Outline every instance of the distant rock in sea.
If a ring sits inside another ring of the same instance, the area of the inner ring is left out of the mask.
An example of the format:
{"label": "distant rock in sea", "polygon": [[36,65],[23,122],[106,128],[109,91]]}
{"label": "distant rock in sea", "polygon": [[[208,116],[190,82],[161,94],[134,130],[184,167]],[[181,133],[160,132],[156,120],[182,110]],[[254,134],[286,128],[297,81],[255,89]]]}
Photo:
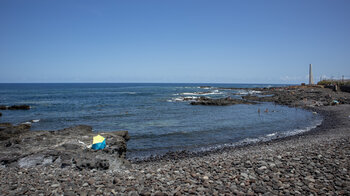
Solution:
{"label": "distant rock in sea", "polygon": [[30,106],[28,105],[14,105],[10,106],[0,105],[0,110],[29,110],[30,108]]}
{"label": "distant rock in sea", "polygon": [[200,98],[190,103],[192,105],[200,105],[217,106],[223,106],[239,104],[256,104],[256,103],[248,101],[241,99],[234,99],[229,97],[217,99],[213,99],[205,97],[200,97]]}

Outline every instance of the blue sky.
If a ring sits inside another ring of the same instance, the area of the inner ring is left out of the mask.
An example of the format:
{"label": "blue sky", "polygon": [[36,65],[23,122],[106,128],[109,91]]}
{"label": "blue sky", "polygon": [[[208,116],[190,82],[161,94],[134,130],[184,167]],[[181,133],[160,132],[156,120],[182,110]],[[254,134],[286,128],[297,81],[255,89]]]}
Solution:
{"label": "blue sky", "polygon": [[346,0],[295,0],[291,1],[283,0],[257,0],[225,1],[187,0],[97,1],[60,0],[54,1],[0,0],[0,67],[1,73],[0,82],[207,82],[230,83],[296,83],[307,82],[308,64],[312,63],[316,82],[321,76],[338,78],[344,75],[350,79],[350,1]]}

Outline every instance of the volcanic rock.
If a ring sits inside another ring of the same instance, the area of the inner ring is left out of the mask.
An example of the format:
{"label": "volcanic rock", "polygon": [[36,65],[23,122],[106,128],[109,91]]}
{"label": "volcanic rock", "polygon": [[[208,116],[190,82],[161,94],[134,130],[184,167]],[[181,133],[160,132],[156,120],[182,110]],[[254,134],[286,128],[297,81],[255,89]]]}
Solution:
{"label": "volcanic rock", "polygon": [[30,106],[28,105],[14,105],[10,106],[0,105],[0,110],[29,110],[30,108]]}
{"label": "volcanic rock", "polygon": [[248,100],[239,99],[235,99],[228,97],[225,98],[213,99],[205,97],[201,97],[195,101],[193,101],[189,104],[194,105],[200,105],[217,106],[223,106],[239,104],[255,104],[254,102],[246,101]]}
{"label": "volcanic rock", "polygon": [[80,170],[85,169],[91,169],[104,170],[108,169],[115,170],[128,166],[128,161],[125,160],[127,145],[126,143],[129,138],[128,131],[117,132],[101,132],[99,134],[106,138],[106,148],[102,150],[95,150],[91,149],[92,140],[95,134],[90,126],[81,125],[60,130],[54,131],[30,131],[30,125],[24,124],[13,126],[10,124],[0,124],[2,128],[0,132],[0,164],[4,167],[10,167],[17,166],[23,168],[33,167],[38,166],[55,165],[62,168],[69,167],[76,168]]}
{"label": "volcanic rock", "polygon": [[242,96],[242,100],[243,99],[247,101],[264,102],[273,102],[280,105],[285,105],[295,107],[313,107],[326,106],[338,104],[350,104],[350,94],[343,92],[335,92],[330,89],[326,88],[311,88],[299,86],[299,87],[292,86],[290,87],[282,88],[260,89],[265,96],[261,96],[251,95]]}

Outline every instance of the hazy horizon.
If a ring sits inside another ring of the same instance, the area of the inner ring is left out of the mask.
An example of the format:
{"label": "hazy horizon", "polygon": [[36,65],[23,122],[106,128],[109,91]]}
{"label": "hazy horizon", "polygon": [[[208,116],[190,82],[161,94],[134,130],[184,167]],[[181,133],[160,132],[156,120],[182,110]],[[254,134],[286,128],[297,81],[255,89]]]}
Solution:
{"label": "hazy horizon", "polygon": [[176,1],[89,1],[53,1],[35,0],[31,1],[5,0],[0,2],[0,68],[1,72],[0,83],[206,83],[293,84],[308,83],[308,66],[313,63],[314,81],[319,81],[321,77],[328,78],[350,78],[350,24],[350,1],[344,0],[337,1],[319,0],[301,1],[303,0],[289,1],[268,0],[264,1],[186,1],[182,0]]}
{"label": "hazy horizon", "polygon": [[299,84],[283,83],[231,83],[211,82],[186,82],[188,83],[184,82],[0,82],[0,84],[239,84],[246,85],[244,84],[251,85],[257,84],[266,85],[297,85]]}

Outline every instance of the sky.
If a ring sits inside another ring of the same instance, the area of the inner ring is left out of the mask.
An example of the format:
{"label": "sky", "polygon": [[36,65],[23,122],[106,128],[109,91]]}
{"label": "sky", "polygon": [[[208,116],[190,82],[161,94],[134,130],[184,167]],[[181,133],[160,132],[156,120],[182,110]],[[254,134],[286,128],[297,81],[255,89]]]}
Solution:
{"label": "sky", "polygon": [[255,83],[296,84],[308,81],[308,67],[312,63],[315,83],[322,77],[331,78],[350,77],[350,0],[227,0],[139,0],[100,0],[41,0],[0,0],[0,83],[63,82],[150,82],[173,83]]}

